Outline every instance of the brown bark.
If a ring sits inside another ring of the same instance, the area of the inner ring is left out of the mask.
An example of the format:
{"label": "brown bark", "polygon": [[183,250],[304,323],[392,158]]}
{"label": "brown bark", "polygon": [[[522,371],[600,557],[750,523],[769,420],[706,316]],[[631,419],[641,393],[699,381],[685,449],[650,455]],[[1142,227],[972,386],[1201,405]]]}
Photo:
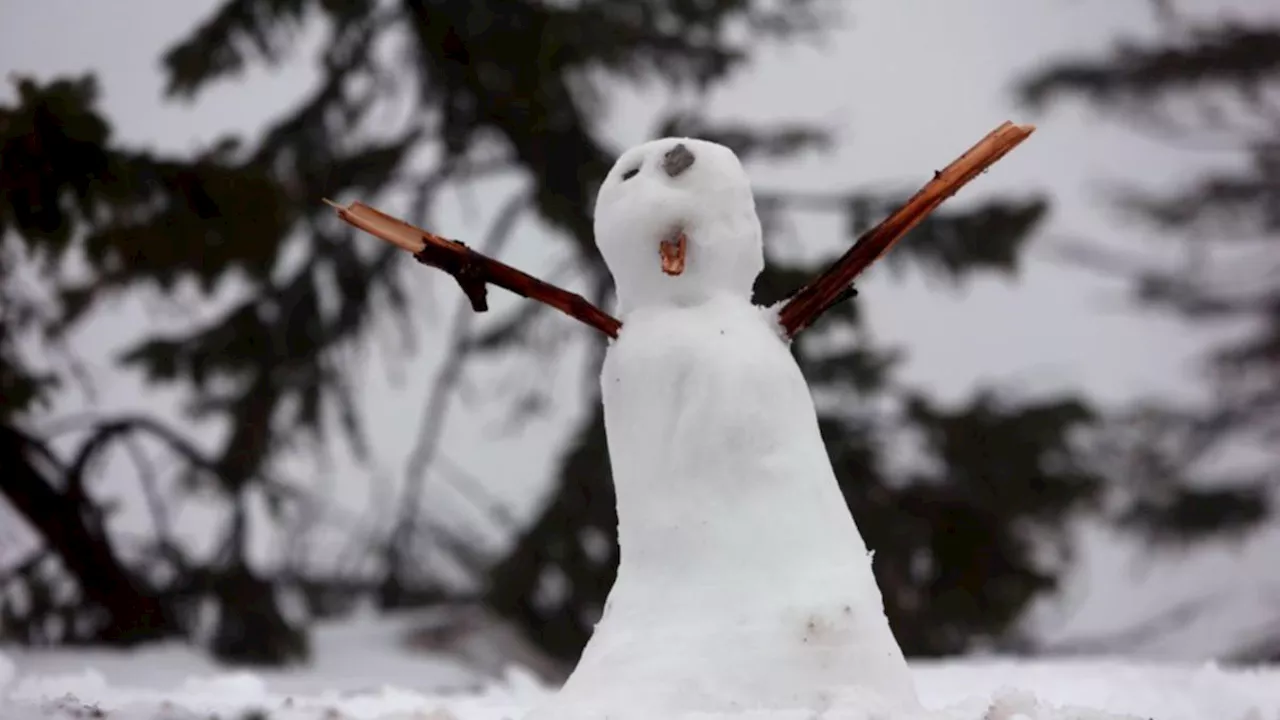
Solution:
{"label": "brown bark", "polygon": [[853,280],[943,202],[1031,135],[1035,127],[1005,122],[941,171],[903,206],[865,234],[829,269],[802,288],[784,303],[777,318],[788,338],[792,337],[811,324],[827,309],[838,302],[848,291]]}
{"label": "brown bark", "polygon": [[687,237],[683,231],[677,230],[661,241],[659,252],[663,273],[672,276],[677,276],[683,273],[685,266],[685,260],[687,249]]}
{"label": "brown bark", "polygon": [[475,312],[487,311],[487,284],[493,284],[525,297],[544,303],[615,339],[621,326],[619,321],[581,296],[545,282],[512,267],[476,252],[463,243],[436,235],[399,220],[360,202],[345,207],[329,202],[337,209],[339,217],[350,224],[412,253],[419,262],[438,268],[453,276],[469,299]]}
{"label": "brown bark", "polygon": [[[793,337],[850,292],[852,281],[939,205],[1031,135],[1035,127],[1005,122],[940,172],[903,206],[861,237],[834,265],[786,300],[779,312],[778,320],[788,338]],[[329,201],[341,219],[358,228],[409,251],[420,262],[441,269],[453,276],[470,300],[475,312],[487,310],[486,285],[490,283],[550,306],[616,339],[622,323],[583,298],[474,251],[462,243],[430,233],[358,202],[345,207]],[[684,245],[678,242],[669,247],[664,243],[660,258],[665,272],[676,275],[683,269]]]}

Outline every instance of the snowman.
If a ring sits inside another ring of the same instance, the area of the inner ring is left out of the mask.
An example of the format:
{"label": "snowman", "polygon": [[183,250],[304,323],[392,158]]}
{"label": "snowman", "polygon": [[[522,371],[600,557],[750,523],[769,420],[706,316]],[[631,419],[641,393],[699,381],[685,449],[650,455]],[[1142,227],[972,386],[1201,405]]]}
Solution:
{"label": "snowman", "polygon": [[359,203],[336,207],[341,218],[454,275],[478,311],[486,310],[485,283],[492,283],[555,307],[612,337],[602,368],[601,386],[608,446],[617,498],[620,568],[600,620],[569,680],[523,720],[1010,720],[1014,718],[1116,720],[1122,716],[1086,709],[1045,707],[1029,694],[1013,690],[943,710],[922,708],[906,661],[889,627],[868,550],[847,508],[825,449],[809,389],[789,349],[790,338],[845,289],[840,283],[870,263],[939,203],[1031,134],[1035,128],[1004,123],[941,172],[902,208],[863,238],[833,268],[778,309],[755,306],[750,300],[755,279],[763,269],[762,232],[747,174],[730,148],[686,137],[655,140],[624,152],[601,185],[595,211],[595,238],[615,283],[622,322],[566,291]]}
{"label": "snowman", "polygon": [[616,284],[622,330],[607,350],[601,376],[605,423],[617,500],[620,567],[600,621],[569,680],[527,720],[665,719],[695,715],[805,717],[848,705],[888,712],[918,709],[911,673],[886,621],[868,550],[847,508],[821,438],[812,398],[774,311],[751,303],[753,283],[763,268],[762,233],[747,175],[732,150],[708,141],[671,137],[634,147],[620,157],[600,188],[595,213],[595,238]]}

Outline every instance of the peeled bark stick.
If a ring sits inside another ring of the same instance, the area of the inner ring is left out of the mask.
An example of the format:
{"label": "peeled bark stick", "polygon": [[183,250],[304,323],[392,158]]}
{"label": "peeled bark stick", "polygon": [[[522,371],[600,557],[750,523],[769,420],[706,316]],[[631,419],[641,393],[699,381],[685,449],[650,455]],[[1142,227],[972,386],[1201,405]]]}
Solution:
{"label": "peeled bark stick", "polygon": [[663,272],[670,276],[677,276],[682,274],[685,268],[687,245],[687,237],[682,230],[675,230],[660,242],[659,255]]}
{"label": "peeled bark stick", "polygon": [[[777,318],[789,339],[808,326],[824,311],[852,292],[852,280],[955,192],[1026,139],[1035,127],[1006,122],[945,168],[903,206],[863,236],[832,267],[786,300]],[[344,207],[326,199],[343,221],[412,253],[419,262],[444,270],[455,278],[478,313],[487,310],[486,284],[493,284],[555,308],[615,339],[622,323],[583,298],[474,251],[462,243],[430,233],[358,202]],[[671,275],[683,270],[683,245],[677,237],[668,258],[667,247],[662,247],[662,266]]]}
{"label": "peeled bark stick", "polygon": [[779,311],[778,320],[789,339],[813,323],[816,318],[846,295],[854,279],[950,196],[1034,133],[1034,126],[1005,122],[940,172],[903,206],[865,234],[830,268],[790,297]]}
{"label": "peeled bark stick", "polygon": [[474,310],[481,313],[487,310],[487,283],[504,288],[518,295],[544,303],[598,330],[611,338],[617,337],[621,323],[581,296],[545,282],[512,267],[476,252],[463,243],[445,238],[413,226],[362,203],[357,202],[345,207],[326,199],[324,201],[336,209],[340,218],[353,226],[410,252],[419,262],[441,269],[454,277],[468,297]]}

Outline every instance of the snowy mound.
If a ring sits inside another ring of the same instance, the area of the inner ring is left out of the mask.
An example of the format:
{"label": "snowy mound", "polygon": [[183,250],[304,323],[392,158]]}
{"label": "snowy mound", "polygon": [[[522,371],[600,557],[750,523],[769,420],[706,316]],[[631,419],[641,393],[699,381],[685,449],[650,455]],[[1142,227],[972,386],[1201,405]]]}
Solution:
{"label": "snowy mound", "polygon": [[[366,678],[303,671],[280,678],[244,673],[209,674],[176,682],[166,689],[147,688],[147,677],[128,683],[113,677],[111,660],[104,658],[105,672],[77,665],[70,654],[59,659],[62,671],[41,662],[45,675],[24,673],[24,661],[0,657],[0,720],[416,720],[517,720],[551,691],[518,669],[476,692],[445,694],[431,691],[428,677],[418,689],[371,687]],[[976,662],[916,663],[913,669],[922,700],[930,709],[924,717],[940,720],[1108,720],[1136,718],[1156,720],[1280,720],[1280,668],[1254,671],[1126,664],[1119,662]],[[733,716],[734,720],[792,720],[788,715],[744,712]],[[869,720],[867,715],[845,716],[833,711],[821,716],[808,715],[802,720]],[[316,688],[306,692],[289,692],[287,688]],[[162,664],[167,656],[155,653],[154,661]],[[709,715],[679,720],[713,720]],[[146,656],[131,664],[135,673]],[[164,676],[168,669],[157,665],[156,672]]]}

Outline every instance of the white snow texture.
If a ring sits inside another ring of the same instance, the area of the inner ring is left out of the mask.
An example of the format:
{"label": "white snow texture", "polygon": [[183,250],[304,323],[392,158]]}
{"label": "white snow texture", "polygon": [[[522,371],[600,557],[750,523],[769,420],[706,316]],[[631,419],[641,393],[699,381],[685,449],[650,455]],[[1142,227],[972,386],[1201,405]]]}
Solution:
{"label": "white snow texture", "polygon": [[[389,644],[382,620],[377,627],[318,627],[315,663],[309,668],[281,673],[219,673],[199,651],[179,646],[158,646],[131,653],[74,650],[34,651],[12,648],[0,653],[0,720],[394,720],[515,720],[550,692],[527,673],[514,668],[477,690],[461,690],[457,679],[468,671],[449,657],[410,654]],[[1280,720],[1280,668],[1246,670],[1148,665],[1102,660],[1052,661],[962,661],[917,664],[913,669],[922,700],[943,720]],[[814,719],[818,714],[770,713],[736,715],[754,720]],[[1074,709],[1070,706],[1104,708],[1108,713]]]}

